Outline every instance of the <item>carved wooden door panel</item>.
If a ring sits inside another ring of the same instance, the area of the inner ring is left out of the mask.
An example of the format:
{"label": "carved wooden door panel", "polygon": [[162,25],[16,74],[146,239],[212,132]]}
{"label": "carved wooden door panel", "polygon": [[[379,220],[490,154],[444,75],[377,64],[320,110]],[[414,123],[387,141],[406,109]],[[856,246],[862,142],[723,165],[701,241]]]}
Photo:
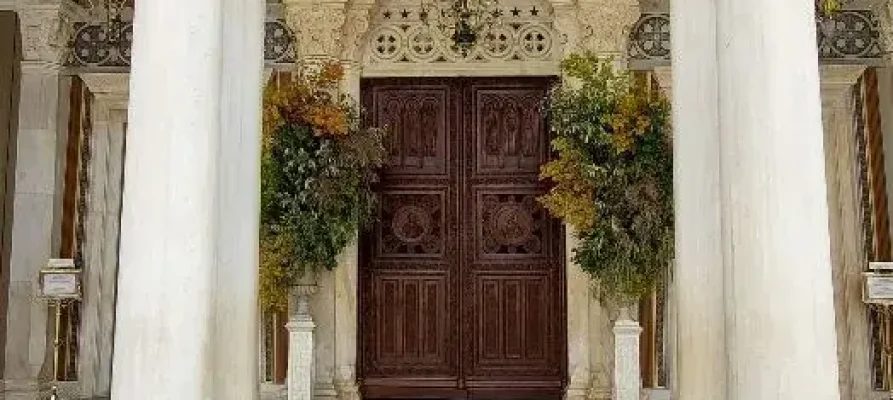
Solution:
{"label": "carved wooden door panel", "polygon": [[550,389],[560,396],[563,379],[566,322],[563,303],[563,237],[560,226],[535,200],[548,189],[538,180],[539,168],[549,158],[549,139],[541,111],[545,90],[544,81],[523,82],[473,81],[467,85],[464,102],[470,109],[466,114],[464,153],[471,157],[464,164],[463,196],[464,238],[470,239],[463,253],[463,336],[468,338],[463,353],[467,385],[478,393],[495,385],[502,394],[510,388],[540,387],[545,394]]}
{"label": "carved wooden door panel", "polygon": [[547,86],[548,80],[399,79],[363,81],[363,101],[371,124],[389,127],[389,159],[380,184],[379,222],[361,237],[360,294],[360,374],[365,397],[417,397],[560,396],[565,379],[565,343],[563,238],[559,223],[551,219],[535,200],[546,189],[538,181],[538,168],[548,158],[548,137],[539,107]]}

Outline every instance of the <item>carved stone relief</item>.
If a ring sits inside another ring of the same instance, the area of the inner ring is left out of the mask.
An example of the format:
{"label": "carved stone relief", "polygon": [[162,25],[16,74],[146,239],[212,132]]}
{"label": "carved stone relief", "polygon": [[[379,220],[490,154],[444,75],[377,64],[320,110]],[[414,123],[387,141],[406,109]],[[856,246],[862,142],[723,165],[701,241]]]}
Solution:
{"label": "carved stone relief", "polygon": [[345,3],[339,2],[314,2],[290,0],[283,1],[285,18],[291,28],[295,31],[297,55],[299,59],[314,58],[339,58],[341,51],[342,29],[346,20],[345,9]]}
{"label": "carved stone relief", "polygon": [[464,57],[441,32],[424,24],[421,18],[422,10],[419,2],[394,2],[382,4],[375,8],[371,18],[373,26],[367,38],[365,60],[366,64],[452,63],[512,62],[554,60],[560,39],[552,26],[552,10],[549,3],[541,1],[516,1],[500,4],[500,10],[503,15],[498,25],[492,27],[484,36],[481,43]]}
{"label": "carved stone relief", "polygon": [[640,9],[637,1],[619,0],[597,0],[593,1],[586,1],[579,3],[578,19],[582,25],[583,35],[581,44],[582,48],[599,54],[624,55],[624,50],[633,26],[640,15]]}
{"label": "carved stone relief", "polygon": [[27,61],[42,61],[54,63],[62,63],[67,46],[67,41],[72,32],[74,21],[85,18],[84,11],[72,2],[57,2],[53,4],[36,4],[25,6],[19,9],[19,14],[21,21],[23,52],[23,58]]}

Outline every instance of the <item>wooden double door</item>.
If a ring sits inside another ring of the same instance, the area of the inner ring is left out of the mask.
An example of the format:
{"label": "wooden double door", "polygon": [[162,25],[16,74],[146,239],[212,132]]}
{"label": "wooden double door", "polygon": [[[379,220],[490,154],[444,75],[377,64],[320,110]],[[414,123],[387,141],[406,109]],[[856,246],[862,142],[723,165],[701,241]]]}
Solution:
{"label": "wooden double door", "polygon": [[380,195],[379,220],[370,231],[362,234],[360,268],[360,380],[365,398],[560,398],[566,381],[566,334],[563,229],[536,201],[547,189],[538,179],[539,168],[549,157],[549,138],[541,106],[551,80],[547,79],[455,79],[430,79],[368,80],[363,82],[363,103],[369,123],[388,128],[388,162],[377,190]]}

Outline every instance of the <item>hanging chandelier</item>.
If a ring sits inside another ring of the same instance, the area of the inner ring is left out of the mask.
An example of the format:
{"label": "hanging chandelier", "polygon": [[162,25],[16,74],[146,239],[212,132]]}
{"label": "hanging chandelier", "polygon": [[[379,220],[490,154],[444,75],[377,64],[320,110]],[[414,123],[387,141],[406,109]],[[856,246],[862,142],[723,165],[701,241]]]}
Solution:
{"label": "hanging chandelier", "polygon": [[480,39],[485,36],[494,25],[498,24],[502,14],[497,0],[423,0],[420,17],[423,23],[430,28],[438,30],[442,37],[452,40],[452,47],[460,52],[465,57],[478,44]]}

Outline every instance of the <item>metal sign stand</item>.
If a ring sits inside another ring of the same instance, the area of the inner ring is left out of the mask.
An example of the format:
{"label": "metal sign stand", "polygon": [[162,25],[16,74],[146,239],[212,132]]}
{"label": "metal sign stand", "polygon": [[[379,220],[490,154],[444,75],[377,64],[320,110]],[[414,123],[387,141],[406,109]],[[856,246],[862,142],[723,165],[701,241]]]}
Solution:
{"label": "metal sign stand", "polygon": [[[69,306],[82,298],[82,284],[81,279],[82,271],[76,268],[73,259],[51,259],[38,275],[38,286],[40,291],[35,300],[48,306],[54,306],[57,327],[60,322],[63,307]],[[54,381],[56,378],[55,373],[59,366],[59,349],[61,341],[57,334],[53,341],[54,355]],[[59,393],[59,386],[53,385],[50,389],[48,394],[44,394],[40,397],[52,400],[65,400]],[[70,399],[77,396],[65,396]]]}
{"label": "metal sign stand", "polygon": [[883,370],[883,374],[887,388],[890,392],[890,399],[893,400],[893,327],[887,325],[893,320],[893,262],[869,262],[869,272],[864,272],[863,301],[880,316],[880,341]]}

